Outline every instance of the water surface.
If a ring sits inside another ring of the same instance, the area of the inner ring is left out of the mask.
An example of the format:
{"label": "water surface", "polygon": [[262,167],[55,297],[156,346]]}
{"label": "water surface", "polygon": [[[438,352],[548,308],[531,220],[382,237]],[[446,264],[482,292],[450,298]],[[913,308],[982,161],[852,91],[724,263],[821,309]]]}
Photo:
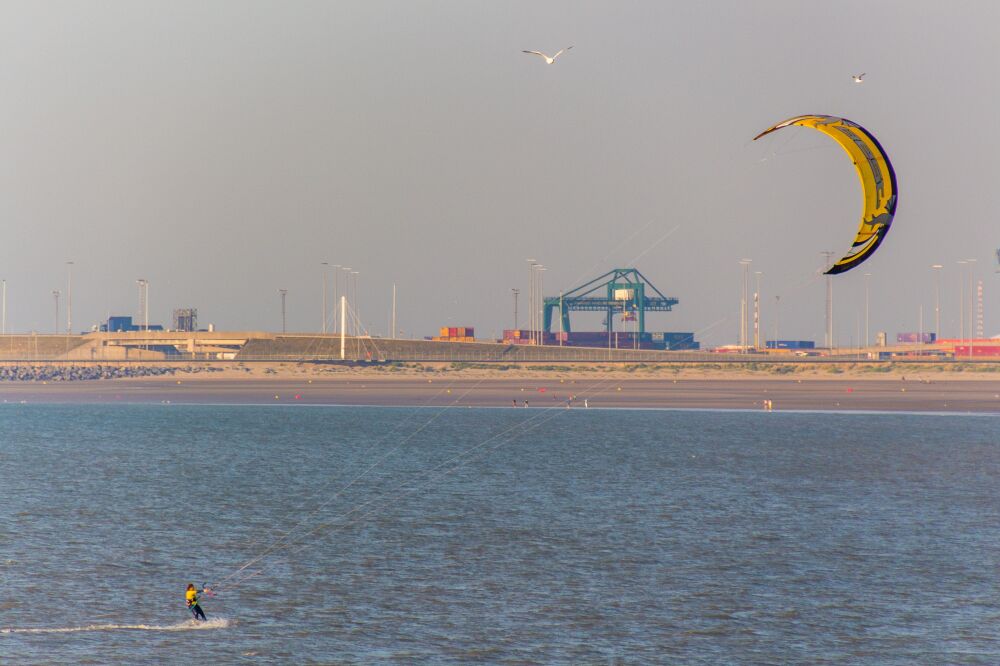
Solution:
{"label": "water surface", "polygon": [[[999,663],[1000,603],[994,581],[1000,559],[1000,418],[993,416],[647,411],[115,405],[2,405],[0,411],[0,571],[4,592],[0,607],[0,655],[5,663],[328,663]],[[182,598],[186,583],[219,582],[219,595],[203,603],[212,623],[192,630]]]}

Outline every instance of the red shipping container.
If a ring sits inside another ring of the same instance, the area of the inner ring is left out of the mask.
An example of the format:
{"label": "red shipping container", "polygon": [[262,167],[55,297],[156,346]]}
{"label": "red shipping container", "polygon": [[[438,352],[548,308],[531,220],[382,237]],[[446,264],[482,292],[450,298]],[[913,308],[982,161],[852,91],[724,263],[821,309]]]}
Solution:
{"label": "red shipping container", "polygon": [[[971,349],[971,357],[1000,357],[1000,345],[974,345]],[[970,347],[967,345],[955,345],[955,356],[956,360],[960,360],[964,357],[970,357]]]}

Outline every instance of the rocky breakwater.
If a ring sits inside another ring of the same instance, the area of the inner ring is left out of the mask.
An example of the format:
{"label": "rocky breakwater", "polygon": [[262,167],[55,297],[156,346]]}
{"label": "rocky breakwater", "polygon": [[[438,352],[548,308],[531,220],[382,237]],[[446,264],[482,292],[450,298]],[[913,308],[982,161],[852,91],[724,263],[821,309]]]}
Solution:
{"label": "rocky breakwater", "polygon": [[181,373],[186,374],[221,371],[221,368],[196,366],[177,367],[173,366],[99,365],[75,366],[58,365],[12,365],[8,366],[0,366],[0,381],[41,381],[45,382],[80,381],[145,377],[170,376]]}

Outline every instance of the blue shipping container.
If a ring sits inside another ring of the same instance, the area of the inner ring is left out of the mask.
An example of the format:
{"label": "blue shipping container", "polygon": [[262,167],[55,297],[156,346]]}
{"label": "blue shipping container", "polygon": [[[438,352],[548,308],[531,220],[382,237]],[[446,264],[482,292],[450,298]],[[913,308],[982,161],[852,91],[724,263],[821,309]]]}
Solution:
{"label": "blue shipping container", "polygon": [[815,342],[810,340],[768,340],[766,343],[766,349],[815,349]]}

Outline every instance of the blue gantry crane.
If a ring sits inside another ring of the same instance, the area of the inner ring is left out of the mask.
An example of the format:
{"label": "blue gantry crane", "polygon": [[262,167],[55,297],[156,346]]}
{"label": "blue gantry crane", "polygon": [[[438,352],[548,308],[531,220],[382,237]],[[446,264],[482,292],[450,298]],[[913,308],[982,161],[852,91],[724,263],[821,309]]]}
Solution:
{"label": "blue gantry crane", "polygon": [[613,322],[616,315],[625,320],[637,319],[639,335],[645,334],[645,313],[671,311],[673,306],[679,303],[678,299],[665,296],[635,268],[616,268],[570,291],[554,297],[544,297],[543,302],[543,326],[546,333],[552,333],[553,313],[558,309],[561,322],[560,332],[571,333],[569,311],[592,311],[605,312],[605,333],[613,333]]}

